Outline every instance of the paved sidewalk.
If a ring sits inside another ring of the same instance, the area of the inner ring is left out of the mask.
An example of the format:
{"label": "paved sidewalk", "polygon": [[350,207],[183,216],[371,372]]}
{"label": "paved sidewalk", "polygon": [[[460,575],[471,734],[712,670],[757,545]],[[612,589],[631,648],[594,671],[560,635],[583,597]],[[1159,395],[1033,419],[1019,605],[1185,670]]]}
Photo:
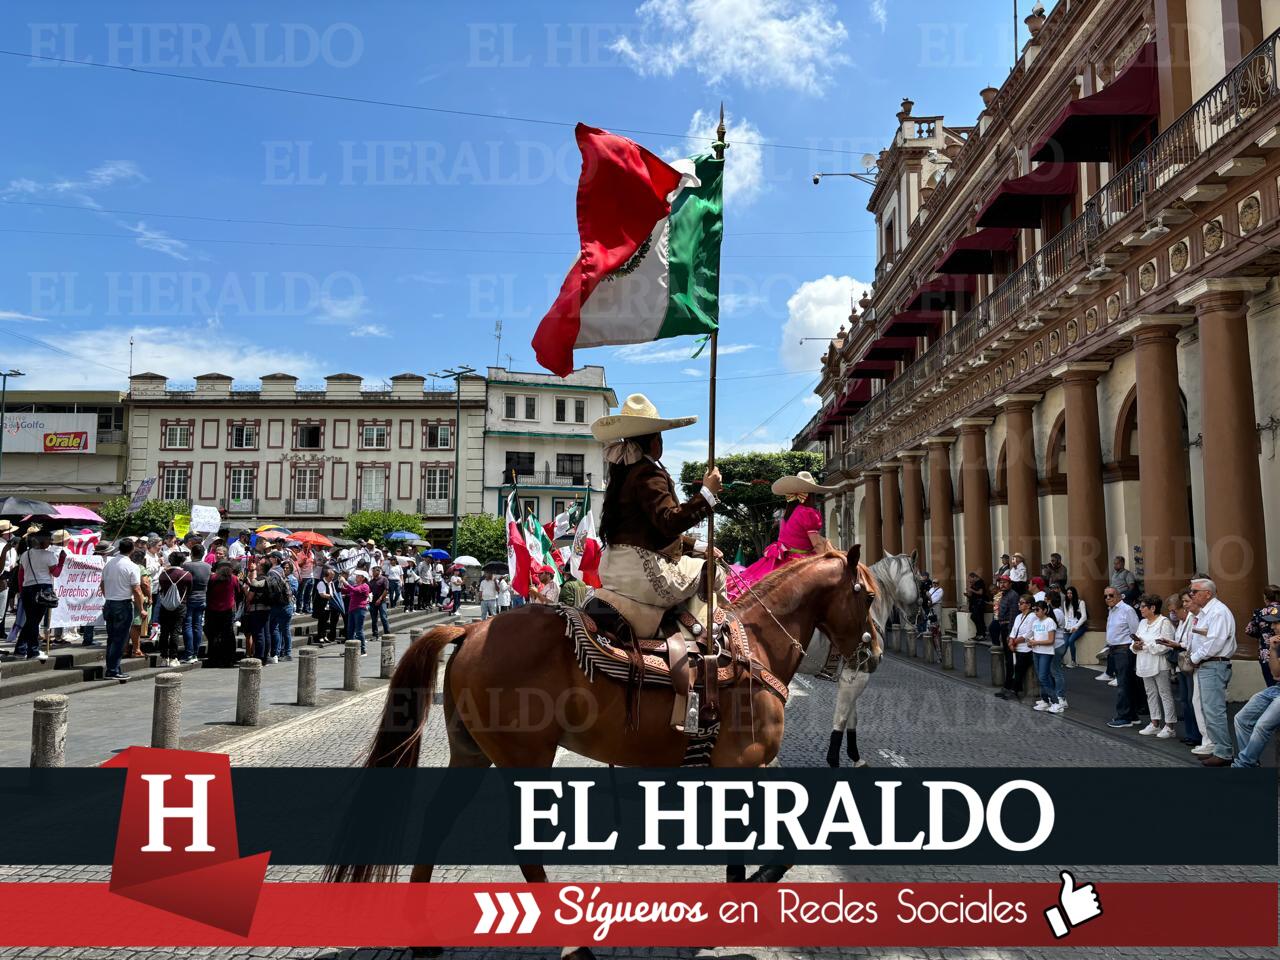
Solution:
{"label": "paved sidewalk", "polygon": [[[148,679],[124,684],[101,682],[98,688],[81,691],[68,699],[68,731],[66,743],[67,766],[94,766],[130,745],[150,745],[154,689],[154,680]],[[251,729],[234,725],[238,669],[200,669],[184,671],[182,688],[181,745],[185,749],[226,750],[227,745]],[[300,707],[296,703],[299,644],[295,644],[295,661],[265,665],[262,672],[260,725],[255,730],[310,713],[351,696],[343,691],[343,646],[331,644],[317,648],[317,707]],[[0,700],[0,766],[25,766],[30,763],[32,695]],[[359,660],[363,685],[380,685],[380,645],[368,637],[368,656]],[[397,659],[407,648],[416,633],[397,633]],[[478,616],[478,609],[462,606],[461,617]],[[435,622],[448,622],[452,617],[441,614]]]}

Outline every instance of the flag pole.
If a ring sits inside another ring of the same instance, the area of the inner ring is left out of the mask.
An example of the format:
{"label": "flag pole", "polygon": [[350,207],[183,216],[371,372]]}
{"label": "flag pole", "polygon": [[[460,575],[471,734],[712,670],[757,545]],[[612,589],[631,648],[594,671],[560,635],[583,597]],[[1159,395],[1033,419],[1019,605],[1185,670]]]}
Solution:
{"label": "flag pole", "polygon": [[[713,469],[716,464],[715,442],[716,436],[716,401],[719,315],[717,310],[717,327],[710,334],[708,427],[709,431],[707,470]],[[707,521],[707,563],[710,571],[707,583],[707,613],[706,638],[711,641],[716,599],[714,588],[716,580],[715,557],[715,523],[714,508]],[[716,131],[716,142],[712,145],[716,159],[722,161],[727,146],[723,104],[721,101],[719,121]]]}

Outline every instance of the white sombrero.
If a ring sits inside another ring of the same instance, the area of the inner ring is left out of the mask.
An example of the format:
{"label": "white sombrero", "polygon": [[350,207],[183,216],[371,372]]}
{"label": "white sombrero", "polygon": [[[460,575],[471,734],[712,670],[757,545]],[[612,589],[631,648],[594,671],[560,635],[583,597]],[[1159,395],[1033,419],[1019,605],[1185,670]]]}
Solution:
{"label": "white sombrero", "polygon": [[781,477],[772,484],[771,489],[775,495],[789,495],[807,493],[834,493],[839,489],[835,486],[825,486],[817,484],[808,471],[800,471],[797,475]]}
{"label": "white sombrero", "polygon": [[604,442],[637,437],[690,425],[698,421],[696,416],[665,418],[659,416],[657,409],[647,397],[637,393],[627,397],[619,414],[602,416],[592,423],[591,432],[597,440]]}

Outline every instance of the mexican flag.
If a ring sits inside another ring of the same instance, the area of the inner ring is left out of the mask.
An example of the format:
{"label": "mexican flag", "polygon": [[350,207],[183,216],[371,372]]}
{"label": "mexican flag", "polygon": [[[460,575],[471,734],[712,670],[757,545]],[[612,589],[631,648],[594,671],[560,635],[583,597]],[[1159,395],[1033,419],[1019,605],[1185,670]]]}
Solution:
{"label": "mexican flag", "polygon": [[562,577],[555,559],[555,549],[544,528],[538,522],[536,515],[530,512],[524,522],[524,540],[528,550],[531,570],[540,572],[540,568],[550,568],[554,574],[554,579],[557,584],[562,583]]}
{"label": "mexican flag", "polygon": [[588,509],[577,525],[571,550],[570,567],[575,576],[588,585],[597,588],[602,586],[598,573],[598,569],[602,555],[601,544],[597,536],[593,516]]}
{"label": "mexican flag", "polygon": [[531,562],[530,556],[520,524],[515,516],[515,502],[516,494],[514,490],[508,497],[506,510],[508,567],[512,589],[522,597],[527,598],[529,594]]}
{"label": "mexican flag", "polygon": [[578,123],[575,136],[584,162],[576,196],[580,252],[548,314],[543,318],[532,341],[539,364],[563,378],[574,370],[574,348],[646,342],[688,334],[709,334],[717,328],[722,211],[722,161],[709,154],[668,163],[628,139]]}

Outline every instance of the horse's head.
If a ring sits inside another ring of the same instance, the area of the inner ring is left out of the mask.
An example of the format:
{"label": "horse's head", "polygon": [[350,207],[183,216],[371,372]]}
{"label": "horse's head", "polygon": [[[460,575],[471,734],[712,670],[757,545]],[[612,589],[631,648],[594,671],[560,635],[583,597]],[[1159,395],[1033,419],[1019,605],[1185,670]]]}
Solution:
{"label": "horse's head", "polygon": [[882,652],[881,640],[871,626],[870,610],[875,597],[875,581],[861,572],[859,567],[860,545],[855,545],[845,554],[831,554],[843,560],[837,580],[829,594],[825,608],[819,611],[818,628],[822,630],[843,656],[872,670],[877,665]]}
{"label": "horse's head", "polygon": [[921,594],[917,552],[913,550],[911,554],[887,555],[876,567],[877,580],[883,585],[887,597],[898,610],[903,623],[910,625],[916,622],[920,614],[923,602]]}

